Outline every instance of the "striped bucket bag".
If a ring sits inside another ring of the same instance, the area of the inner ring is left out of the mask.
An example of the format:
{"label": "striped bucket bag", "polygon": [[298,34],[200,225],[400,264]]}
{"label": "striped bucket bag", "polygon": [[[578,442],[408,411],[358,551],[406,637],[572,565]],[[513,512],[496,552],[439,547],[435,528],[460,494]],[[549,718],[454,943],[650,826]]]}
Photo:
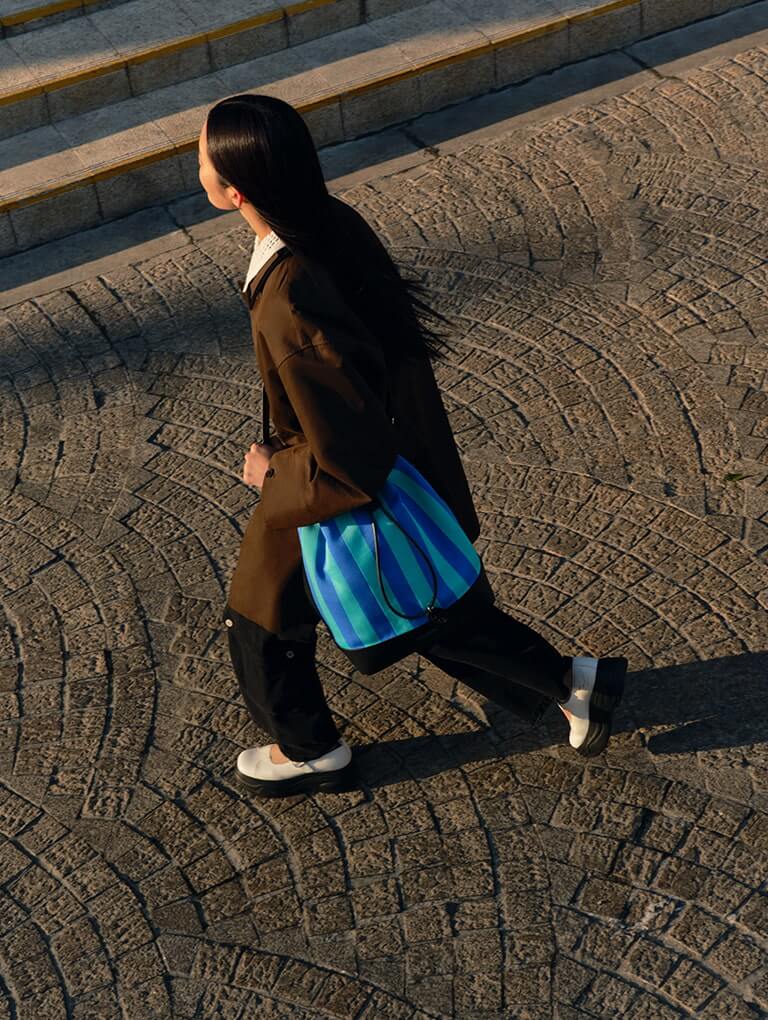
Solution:
{"label": "striped bucket bag", "polygon": [[[490,590],[481,560],[450,508],[413,464],[400,454],[381,489],[370,504],[297,529],[303,561],[305,590],[337,645],[362,674],[372,674],[429,643],[442,626],[449,625],[461,606],[471,604],[477,594],[487,601]],[[269,415],[267,399],[263,394],[264,442],[269,443]]]}

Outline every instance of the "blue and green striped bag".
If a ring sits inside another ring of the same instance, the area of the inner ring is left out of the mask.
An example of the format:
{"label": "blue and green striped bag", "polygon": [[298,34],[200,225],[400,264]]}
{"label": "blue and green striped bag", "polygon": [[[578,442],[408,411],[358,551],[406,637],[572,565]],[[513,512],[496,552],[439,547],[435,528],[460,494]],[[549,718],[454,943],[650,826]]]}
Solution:
{"label": "blue and green striped bag", "polygon": [[403,639],[430,631],[448,620],[444,610],[456,604],[477,582],[482,569],[481,560],[450,508],[414,466],[400,454],[380,491],[371,504],[298,529],[305,575],[305,586],[335,642],[364,673],[373,672],[406,655],[412,644]]}

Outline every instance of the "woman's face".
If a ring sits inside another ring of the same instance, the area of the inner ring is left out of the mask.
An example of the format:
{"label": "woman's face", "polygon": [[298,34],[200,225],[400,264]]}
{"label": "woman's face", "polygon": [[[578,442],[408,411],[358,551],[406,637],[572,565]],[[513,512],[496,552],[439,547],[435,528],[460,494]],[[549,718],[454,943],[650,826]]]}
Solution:
{"label": "woman's face", "polygon": [[199,179],[211,204],[216,208],[222,210],[230,210],[234,208],[239,208],[240,203],[238,199],[239,193],[234,187],[222,185],[219,180],[218,175],[208,156],[207,147],[207,127],[204,121],[200,134],[198,144]]}

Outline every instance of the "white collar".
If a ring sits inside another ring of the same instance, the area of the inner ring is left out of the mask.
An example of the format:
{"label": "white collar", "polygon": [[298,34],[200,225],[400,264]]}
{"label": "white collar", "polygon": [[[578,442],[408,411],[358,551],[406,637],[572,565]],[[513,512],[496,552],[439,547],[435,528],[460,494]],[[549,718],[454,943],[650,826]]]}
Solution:
{"label": "white collar", "polygon": [[263,239],[255,238],[253,250],[243,289],[243,293],[247,290],[249,283],[272,256],[280,249],[287,245],[271,230]]}

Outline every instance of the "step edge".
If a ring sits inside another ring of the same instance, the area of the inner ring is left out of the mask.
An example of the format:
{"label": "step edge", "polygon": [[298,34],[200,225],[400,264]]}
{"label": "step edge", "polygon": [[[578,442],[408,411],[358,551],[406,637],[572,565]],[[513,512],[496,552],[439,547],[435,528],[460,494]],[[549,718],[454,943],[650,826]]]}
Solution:
{"label": "step edge", "polygon": [[598,8],[592,8],[570,16],[570,21],[574,23],[578,23],[589,20],[595,17],[611,13],[617,10],[632,6],[641,3],[641,0],[607,0]]}
{"label": "step edge", "polygon": [[[332,5],[336,0],[299,0],[294,3],[213,29],[183,37],[121,57],[112,59],[62,75],[36,81],[28,86],[0,92],[0,106],[7,106],[110,74],[127,68],[217,40],[314,9]],[[499,40],[488,42],[495,47],[520,43],[574,23],[599,17],[620,8],[642,4],[642,0],[607,0],[603,4],[575,15],[563,15],[521,30]]]}
{"label": "step edge", "polygon": [[[300,113],[304,114],[380,88],[454,64],[458,64],[511,45],[519,44],[568,27],[572,24],[641,4],[642,0],[608,0],[599,6],[575,15],[565,15],[484,43],[468,46],[456,52],[413,64],[397,71],[386,73],[366,82],[335,90],[312,100],[293,104]],[[126,157],[97,169],[85,169],[83,175],[49,187],[42,185],[26,194],[0,201],[0,216],[35,204],[98,181],[107,179],[165,159],[183,156],[197,148],[197,136],[157,147],[151,151]],[[317,4],[318,0],[302,0],[306,2]],[[322,4],[333,0],[319,0]]]}
{"label": "step edge", "polygon": [[[168,42],[138,50],[128,55],[110,59],[64,74],[36,80],[34,84],[18,89],[0,91],[0,106],[12,105],[43,93],[55,92],[87,80],[92,80],[132,66],[162,58],[174,53],[204,45],[210,42],[282,20],[287,16],[288,7],[277,7],[272,10],[211,29],[178,38]],[[331,5],[336,0],[305,0],[301,3],[290,6],[308,9]]]}
{"label": "step edge", "polygon": [[[148,152],[122,158],[98,169],[82,168],[81,176],[52,186],[41,185],[23,195],[0,200],[0,215],[38,203],[75,189],[128,172],[142,166],[185,154],[197,148],[198,140],[196,135],[188,139],[157,147]],[[312,100],[293,104],[299,113],[304,114],[399,82],[450,65],[474,59],[497,48],[497,44],[487,41],[455,53],[437,57],[418,64],[412,64],[394,72],[390,72],[366,82],[335,90]]]}
{"label": "step edge", "polygon": [[11,14],[0,16],[0,26],[5,27],[22,24],[79,7],[87,7],[100,1],[98,0],[53,0],[47,3]]}
{"label": "step edge", "polygon": [[[0,15],[0,26],[7,27],[37,20],[65,11],[81,7],[85,9],[102,1],[100,0],[51,0],[49,2],[8,15]],[[296,0],[298,1],[283,8],[291,14],[298,14],[334,0]]]}

